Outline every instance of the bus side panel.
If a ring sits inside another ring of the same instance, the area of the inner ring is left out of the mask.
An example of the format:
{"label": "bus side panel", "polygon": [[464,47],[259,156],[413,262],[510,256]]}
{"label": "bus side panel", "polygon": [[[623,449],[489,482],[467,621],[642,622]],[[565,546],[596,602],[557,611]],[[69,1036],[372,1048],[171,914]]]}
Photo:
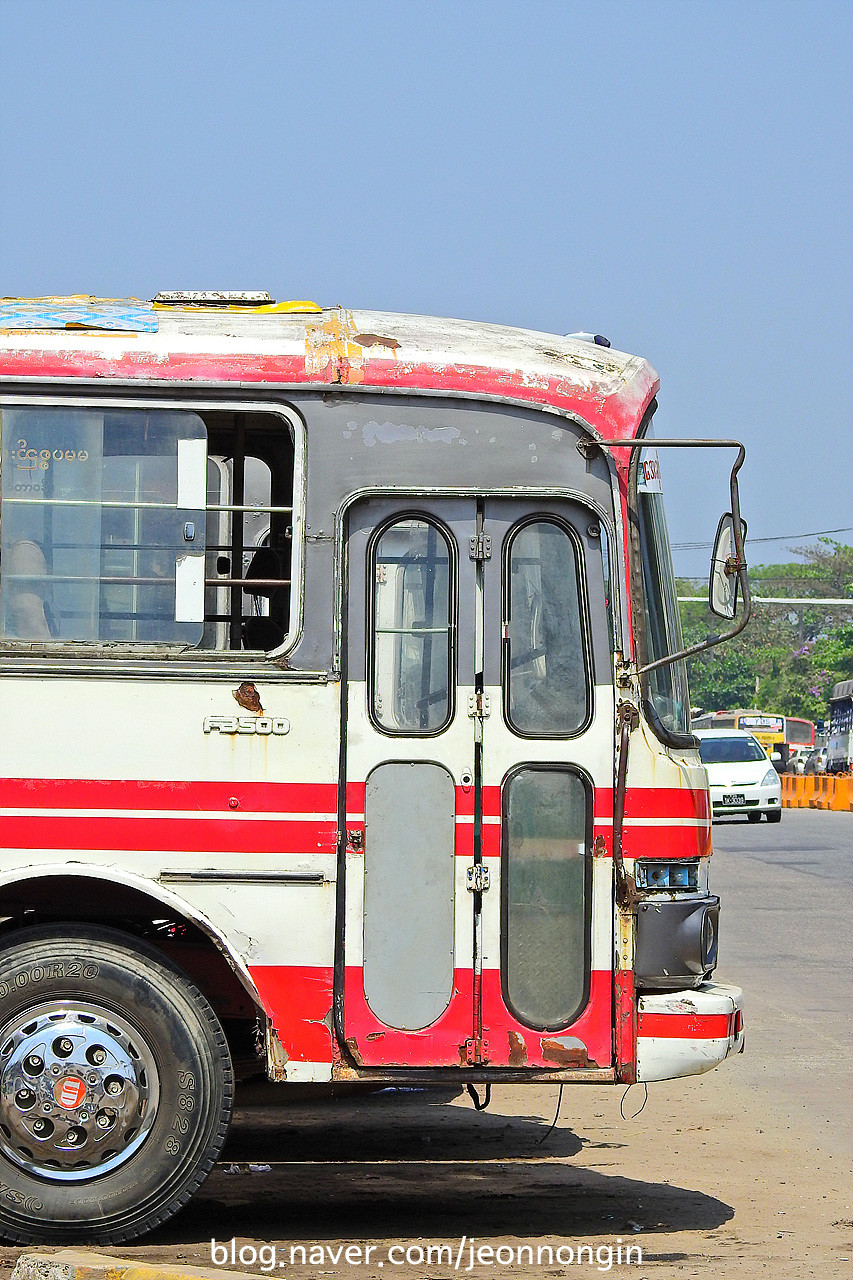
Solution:
{"label": "bus side panel", "polygon": [[[100,878],[111,868],[141,884],[158,883],[189,905],[247,966],[290,1062],[287,1079],[329,1079],[333,1054],[330,1021],[336,888],[339,684],[283,680],[255,682],[262,712],[247,713],[236,704],[230,682],[171,678],[163,671],[153,680],[0,678],[0,716],[6,729],[0,741],[0,874],[31,866],[60,875],[69,862],[78,876],[88,864]],[[68,900],[68,918],[86,918],[87,903],[83,893],[79,901]]]}

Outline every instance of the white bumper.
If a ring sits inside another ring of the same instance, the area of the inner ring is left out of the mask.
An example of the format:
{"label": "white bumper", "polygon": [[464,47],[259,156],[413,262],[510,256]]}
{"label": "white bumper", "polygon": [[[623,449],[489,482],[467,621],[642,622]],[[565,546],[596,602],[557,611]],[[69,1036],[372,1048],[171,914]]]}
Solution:
{"label": "white bumper", "polygon": [[740,988],[709,982],[697,989],[665,994],[654,993],[639,995],[638,1003],[637,1080],[648,1082],[704,1073],[718,1065],[732,1053],[742,1052],[744,1043],[743,1010],[743,994]]}

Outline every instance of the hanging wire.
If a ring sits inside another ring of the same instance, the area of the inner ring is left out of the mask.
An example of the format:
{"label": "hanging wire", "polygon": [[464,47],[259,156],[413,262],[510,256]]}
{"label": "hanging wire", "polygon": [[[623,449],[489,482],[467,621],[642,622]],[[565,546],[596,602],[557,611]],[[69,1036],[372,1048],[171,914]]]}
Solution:
{"label": "hanging wire", "polygon": [[559,1116],[563,1093],[564,1085],[562,1082],[559,1087],[557,1103],[554,1118],[549,1128],[543,1136],[535,1144],[537,1147],[543,1145],[547,1139],[555,1129]]}
{"label": "hanging wire", "polygon": [[648,1097],[648,1090],[647,1086],[644,1082],[642,1086],[644,1091],[643,1100],[638,1110],[630,1116],[626,1116],[624,1110],[624,1104],[629,1092],[633,1086],[633,1084],[628,1085],[624,1093],[620,1102],[620,1114],[624,1120],[632,1120],[638,1117],[644,1108]]}
{"label": "hanging wire", "polygon": [[466,1087],[473,1104],[476,1111],[480,1112],[484,1110],[489,1106],[491,1098],[491,1084],[487,1083],[485,1086],[484,1096],[481,1102],[474,1085],[469,1082]]}

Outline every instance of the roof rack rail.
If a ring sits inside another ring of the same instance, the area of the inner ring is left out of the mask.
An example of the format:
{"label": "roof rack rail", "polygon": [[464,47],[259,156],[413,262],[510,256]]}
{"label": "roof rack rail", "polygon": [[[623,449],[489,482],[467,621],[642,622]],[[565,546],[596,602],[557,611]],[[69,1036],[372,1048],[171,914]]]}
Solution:
{"label": "roof rack rail", "polygon": [[238,306],[255,307],[273,304],[275,300],[267,291],[161,291],[155,297],[152,303],[164,306]]}

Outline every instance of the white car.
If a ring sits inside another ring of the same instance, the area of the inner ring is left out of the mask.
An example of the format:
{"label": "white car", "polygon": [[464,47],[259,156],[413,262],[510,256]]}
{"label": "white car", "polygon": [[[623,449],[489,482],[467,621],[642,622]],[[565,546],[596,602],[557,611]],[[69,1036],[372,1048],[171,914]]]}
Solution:
{"label": "white car", "polygon": [[700,756],[708,772],[713,818],[729,814],[745,814],[750,822],[758,822],[764,813],[769,822],[779,822],[782,816],[780,780],[765,750],[753,735],[745,731],[730,729],[693,731],[700,744]]}

